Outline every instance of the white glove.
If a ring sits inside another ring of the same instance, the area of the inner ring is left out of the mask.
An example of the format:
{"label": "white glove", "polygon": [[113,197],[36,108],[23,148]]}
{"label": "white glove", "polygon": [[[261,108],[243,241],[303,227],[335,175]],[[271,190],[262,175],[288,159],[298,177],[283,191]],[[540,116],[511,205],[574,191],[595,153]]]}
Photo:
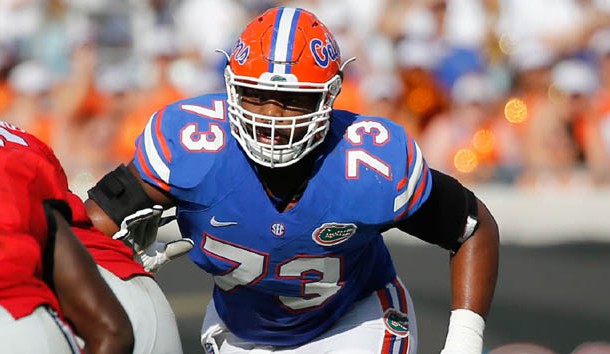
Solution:
{"label": "white glove", "polygon": [[156,205],[151,208],[142,209],[126,217],[121,224],[121,229],[113,235],[113,239],[121,240],[131,246],[136,253],[149,247],[155,242],[157,235],[158,229],[160,225],[163,209],[161,205]]}
{"label": "white glove", "polygon": [[142,264],[147,272],[157,272],[159,268],[168,262],[189,252],[194,246],[194,242],[189,238],[182,238],[178,237],[170,242],[156,242],[144,252],[139,255]]}
{"label": "white glove", "polygon": [[445,344],[441,354],[481,354],[483,349],[483,334],[485,326],[485,320],[478,314],[470,310],[464,309],[456,309],[451,312],[449,326]]}

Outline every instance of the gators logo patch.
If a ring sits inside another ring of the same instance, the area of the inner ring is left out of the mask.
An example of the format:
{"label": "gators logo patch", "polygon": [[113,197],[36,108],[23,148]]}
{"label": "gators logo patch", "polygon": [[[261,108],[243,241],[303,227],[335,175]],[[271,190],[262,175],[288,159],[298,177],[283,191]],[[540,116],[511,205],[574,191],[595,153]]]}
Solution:
{"label": "gators logo patch", "polygon": [[318,244],[322,246],[331,246],[339,244],[345,241],[355,234],[357,227],[356,225],[351,223],[347,224],[337,223],[324,223],[313,232],[312,235],[313,240]]}
{"label": "gators logo patch", "polygon": [[384,320],[387,330],[391,333],[399,337],[403,338],[408,336],[409,332],[409,320],[407,315],[395,309],[387,309],[384,315]]}

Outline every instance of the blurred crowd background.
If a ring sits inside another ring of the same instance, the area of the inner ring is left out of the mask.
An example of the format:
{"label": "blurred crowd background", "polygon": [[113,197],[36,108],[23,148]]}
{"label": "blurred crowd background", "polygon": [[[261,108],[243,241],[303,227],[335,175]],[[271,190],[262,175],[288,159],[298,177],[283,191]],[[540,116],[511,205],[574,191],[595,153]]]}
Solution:
{"label": "blurred crowd background", "polygon": [[[386,117],[404,126],[418,141],[429,164],[460,179],[464,184],[509,186],[513,189],[589,192],[610,186],[610,0],[305,0],[295,1],[261,0],[0,0],[0,118],[35,134],[52,146],[64,165],[72,186],[89,186],[111,169],[133,157],[134,141],[152,113],[164,105],[186,97],[224,90],[223,69],[226,58],[215,49],[230,50],[246,22],[269,7],[280,5],[303,7],[312,11],[334,32],[345,60],[353,56],[358,59],[346,67],[345,83],[335,108]],[[491,354],[518,353],[548,353],[552,351],[531,344],[515,343],[495,349]],[[610,353],[608,344],[583,343],[573,354]]]}
{"label": "blurred crowd background", "polygon": [[336,35],[344,60],[355,56],[357,60],[347,66],[343,91],[335,107],[389,118],[403,125],[419,142],[430,166],[455,175],[465,183],[504,183],[523,188],[594,188],[610,184],[610,0],[303,0],[297,1],[237,0],[0,0],[0,118],[34,133],[55,148],[72,182],[94,181],[121,162],[130,161],[135,138],[153,112],[173,100],[225,89],[222,74],[225,58],[214,49],[229,50],[246,22],[266,8],[278,5],[298,6],[312,10]]}

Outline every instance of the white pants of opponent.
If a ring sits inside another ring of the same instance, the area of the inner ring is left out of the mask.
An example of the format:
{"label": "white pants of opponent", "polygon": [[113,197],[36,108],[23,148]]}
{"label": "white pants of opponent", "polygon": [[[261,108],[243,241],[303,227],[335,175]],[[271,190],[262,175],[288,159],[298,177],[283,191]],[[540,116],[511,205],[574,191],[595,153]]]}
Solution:
{"label": "white pants of opponent", "polygon": [[137,276],[127,280],[121,279],[102,267],[98,266],[100,272],[126,311],[133,327],[135,340],[134,354],[182,354],[183,350],[175,316],[170,305],[158,284],[152,278],[145,276]]}
{"label": "white pants of opponent", "polygon": [[0,352],[8,354],[76,354],[80,353],[75,336],[65,323],[61,321],[54,311],[44,306],[37,307],[33,313],[17,320],[4,308],[0,305],[0,343],[1,347]]}
{"label": "white pants of opponent", "polygon": [[307,353],[330,354],[415,354],[417,350],[417,329],[415,315],[411,298],[407,290],[399,279],[395,279],[384,288],[359,301],[328,330],[312,341],[296,347],[274,347],[266,345],[259,345],[242,340],[229,331],[219,317],[215,309],[213,300],[208,305],[201,332],[201,341],[206,353],[231,354],[265,354],[269,353],[282,354],[303,354]]}

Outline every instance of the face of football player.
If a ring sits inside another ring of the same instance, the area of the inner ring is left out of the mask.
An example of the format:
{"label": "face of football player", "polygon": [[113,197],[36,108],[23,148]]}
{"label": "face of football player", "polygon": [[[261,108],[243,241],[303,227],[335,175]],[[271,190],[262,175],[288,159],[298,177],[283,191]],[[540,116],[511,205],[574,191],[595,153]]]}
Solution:
{"label": "face of football player", "polygon": [[[259,114],[274,117],[291,117],[308,114],[316,111],[320,100],[320,93],[305,93],[274,91],[262,90],[250,88],[243,88],[241,103],[244,109],[255,114]],[[276,121],[276,125],[274,137],[274,144],[279,145],[288,144],[292,130],[292,125],[295,124],[294,134],[293,140],[299,140],[303,138],[307,131],[308,127],[304,123],[309,122],[311,118],[298,119],[294,124],[293,119],[280,120]],[[271,128],[257,128],[257,138],[259,142],[266,143],[271,143]],[[264,124],[271,124],[271,122],[262,118],[255,118],[255,123]],[[253,126],[247,125],[250,134]]]}

